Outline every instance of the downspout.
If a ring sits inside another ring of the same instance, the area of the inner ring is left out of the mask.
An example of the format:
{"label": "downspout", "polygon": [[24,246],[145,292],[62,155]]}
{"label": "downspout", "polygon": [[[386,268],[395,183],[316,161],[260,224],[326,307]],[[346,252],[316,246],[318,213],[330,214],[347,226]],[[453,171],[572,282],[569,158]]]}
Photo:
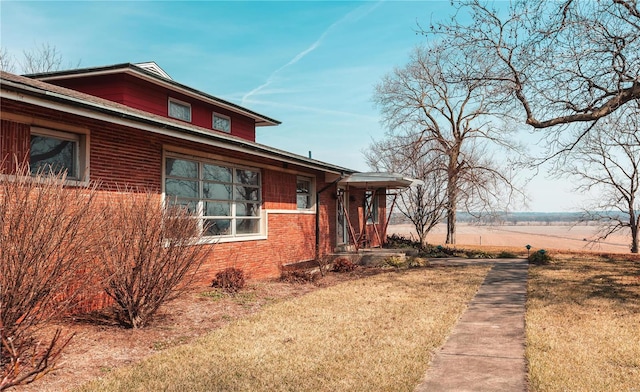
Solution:
{"label": "downspout", "polygon": [[316,214],[315,221],[315,257],[318,261],[320,257],[319,245],[320,247],[320,224],[319,220],[320,210],[320,194],[336,184],[344,178],[344,173],[341,173],[340,177],[339,177],[331,183],[327,185],[318,191],[316,193]]}

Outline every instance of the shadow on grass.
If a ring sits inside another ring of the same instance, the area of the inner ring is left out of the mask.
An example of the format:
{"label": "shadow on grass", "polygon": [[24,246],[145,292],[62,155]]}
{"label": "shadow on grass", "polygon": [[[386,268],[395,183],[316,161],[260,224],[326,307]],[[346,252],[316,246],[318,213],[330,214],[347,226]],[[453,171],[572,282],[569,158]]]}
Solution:
{"label": "shadow on grass", "polygon": [[529,298],[541,300],[548,304],[576,303],[582,305],[587,301],[600,299],[607,300],[628,310],[640,311],[640,263],[634,260],[586,259],[559,260],[550,265],[538,266],[532,266],[530,270],[530,278],[535,284],[530,286],[528,294]]}

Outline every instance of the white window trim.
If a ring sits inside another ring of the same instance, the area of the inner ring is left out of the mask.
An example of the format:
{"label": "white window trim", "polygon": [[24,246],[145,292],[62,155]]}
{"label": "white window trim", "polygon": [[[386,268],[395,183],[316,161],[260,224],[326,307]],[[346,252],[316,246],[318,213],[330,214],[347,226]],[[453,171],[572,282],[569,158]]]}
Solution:
{"label": "white window trim", "polygon": [[[216,112],[212,112],[212,129],[218,131],[226,133],[231,134],[232,125],[231,118],[231,117]],[[227,131],[220,129],[216,128],[215,125],[215,117],[225,119],[229,121],[229,130]]]}
{"label": "white window trim", "polygon": [[76,186],[88,186],[90,182],[89,162],[90,156],[89,140],[90,138],[88,133],[84,133],[47,128],[36,126],[32,126],[30,129],[30,136],[41,136],[57,138],[76,142],[77,146],[75,160],[77,171],[76,175],[72,177],[69,175],[65,181],[65,185]]}
{"label": "white window trim", "polygon": [[[168,117],[179,120],[184,121],[191,123],[192,121],[192,108],[191,104],[171,97],[169,97],[168,102],[168,109],[167,113]],[[177,117],[172,116],[171,113],[171,106],[172,102],[179,105],[188,107],[189,111],[189,119],[187,120]]]}
{"label": "white window trim", "polygon": [[[301,212],[304,211],[311,211],[311,210],[315,211],[316,198],[315,189],[316,188],[315,183],[315,177],[299,175],[296,178],[296,210]],[[310,182],[309,196],[310,200],[309,207],[303,208],[298,207],[297,202],[297,183],[299,180],[308,181]]]}
{"label": "white window trim", "polygon": [[[209,159],[201,156],[181,153],[177,153],[172,151],[163,151],[162,166],[162,200],[165,201],[167,197],[165,188],[166,182],[166,162],[167,158],[174,158],[179,159],[194,160],[199,163],[206,163],[230,167],[234,170],[239,169],[246,169],[260,172],[260,183],[259,188],[262,193],[263,188],[263,171],[259,168],[252,166]],[[266,240],[268,237],[268,212],[263,206],[263,200],[260,200],[260,228],[259,233],[251,234],[211,236],[203,236],[195,243],[200,244],[212,244],[234,242],[252,241],[259,240]],[[205,217],[199,213],[198,219],[202,220]]]}

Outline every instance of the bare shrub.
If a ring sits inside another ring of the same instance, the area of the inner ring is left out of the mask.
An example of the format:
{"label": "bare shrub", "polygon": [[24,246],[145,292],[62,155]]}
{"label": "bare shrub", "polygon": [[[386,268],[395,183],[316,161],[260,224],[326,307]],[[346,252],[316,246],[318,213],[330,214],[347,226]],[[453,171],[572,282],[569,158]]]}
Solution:
{"label": "bare shrub", "polygon": [[333,266],[332,270],[335,272],[342,273],[351,272],[355,270],[356,269],[356,265],[350,261],[346,259],[337,259]]}
{"label": "bare shrub", "polygon": [[0,176],[0,390],[32,382],[55,369],[59,355],[71,338],[58,330],[47,338],[41,328],[56,317],[69,312],[76,306],[84,286],[79,284],[80,279],[91,279],[86,267],[91,260],[88,256],[94,245],[93,236],[98,220],[92,209],[95,202],[96,192],[93,186],[65,187],[65,174],[52,174],[52,170],[40,171],[32,176],[27,164],[18,164],[15,174]]}
{"label": "bare shrub", "polygon": [[212,283],[212,287],[216,287],[221,289],[229,293],[236,293],[246,285],[245,276],[243,270],[231,267],[217,273],[215,278]]}
{"label": "bare shrub", "polygon": [[145,326],[163,303],[175,298],[185,289],[211,250],[211,245],[196,245],[201,234],[198,221],[184,209],[176,206],[165,207],[157,193],[132,189],[125,190],[111,197],[105,209],[106,215],[103,224],[103,238],[100,249],[100,271],[104,284],[104,291],[116,302],[116,316],[123,325],[132,328],[140,328]]}

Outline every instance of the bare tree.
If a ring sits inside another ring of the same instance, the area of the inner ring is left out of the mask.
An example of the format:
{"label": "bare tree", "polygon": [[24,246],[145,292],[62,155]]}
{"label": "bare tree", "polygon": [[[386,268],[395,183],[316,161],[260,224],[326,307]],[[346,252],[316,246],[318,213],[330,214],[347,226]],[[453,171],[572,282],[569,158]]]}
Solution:
{"label": "bare tree", "polygon": [[145,326],[161,305],[181,294],[187,286],[211,250],[212,246],[196,244],[201,235],[197,220],[184,209],[177,206],[164,206],[158,194],[148,191],[127,188],[119,195],[110,199],[103,218],[101,247],[99,253],[100,264],[98,269],[102,277],[105,292],[116,302],[118,319],[124,325],[131,328],[140,328]]}
{"label": "bare tree", "polygon": [[383,140],[375,142],[364,153],[368,166],[378,172],[383,171],[403,174],[411,178],[417,179],[422,182],[399,192],[398,209],[413,224],[422,247],[427,244],[426,238],[429,232],[439,223],[444,220],[446,212],[446,176],[438,169],[443,167],[442,157],[435,156],[424,151],[426,146],[415,139],[420,137],[419,133],[409,133],[406,138],[393,135]]}
{"label": "bare tree", "polygon": [[490,92],[483,79],[460,78],[460,73],[476,72],[475,60],[454,48],[449,48],[444,45],[433,45],[428,47],[418,48],[414,51],[407,65],[386,76],[376,88],[374,100],[381,110],[383,122],[390,130],[389,138],[400,132],[405,132],[405,139],[417,144],[397,147],[419,149],[423,155],[443,158],[438,169],[446,179],[447,243],[455,244],[456,214],[458,208],[479,212],[493,208],[499,204],[509,205],[514,189],[510,171],[502,169],[494,158],[498,151],[505,152],[515,151],[517,147],[509,138],[511,132],[504,127],[496,126],[495,105],[488,97]]}
{"label": "bare tree", "polygon": [[[30,74],[41,73],[60,70],[63,66],[63,56],[55,46],[49,43],[44,43],[30,50],[23,50],[21,59],[11,55],[6,48],[0,49],[0,70],[12,73],[18,71],[23,74]],[[80,68],[80,60],[75,64],[70,62],[65,67],[69,69]]]}
{"label": "bare tree", "polygon": [[558,165],[556,169],[557,174],[563,176],[568,175],[578,179],[579,184],[575,191],[580,193],[598,190],[601,196],[585,207],[584,220],[600,222],[600,234],[598,239],[605,239],[610,235],[625,229],[630,229],[631,244],[630,249],[632,253],[638,253],[639,247],[640,219],[640,111],[627,108],[598,123],[589,134],[585,136],[583,142],[571,152],[563,165]]}
{"label": "bare tree", "polygon": [[506,110],[519,109],[526,123],[537,129],[547,128],[546,137],[553,151],[561,152],[572,149],[597,121],[624,107],[638,105],[640,97],[640,10],[636,0],[609,0],[589,1],[567,0],[558,1],[544,0],[540,1],[516,0],[506,4],[499,10],[481,0],[463,0],[457,2],[458,13],[451,21],[435,24],[423,32],[444,40],[446,45],[454,46],[476,60],[476,73],[461,75],[472,80],[482,79],[493,86],[493,97],[501,97],[506,105],[508,98],[514,106],[505,106]]}
{"label": "bare tree", "polygon": [[90,255],[95,243],[95,233],[99,223],[97,216],[92,209],[96,196],[95,188],[80,186],[65,188],[65,174],[56,174],[43,168],[32,176],[27,164],[19,165],[16,172],[0,177],[0,390],[32,382],[55,369],[60,354],[71,338],[58,329],[46,339],[41,329],[54,318],[73,311],[87,286],[79,282],[92,280]]}
{"label": "bare tree", "polygon": [[6,48],[0,48],[0,70],[3,71],[7,72],[14,73],[16,69],[15,61],[12,55],[10,54]]}

